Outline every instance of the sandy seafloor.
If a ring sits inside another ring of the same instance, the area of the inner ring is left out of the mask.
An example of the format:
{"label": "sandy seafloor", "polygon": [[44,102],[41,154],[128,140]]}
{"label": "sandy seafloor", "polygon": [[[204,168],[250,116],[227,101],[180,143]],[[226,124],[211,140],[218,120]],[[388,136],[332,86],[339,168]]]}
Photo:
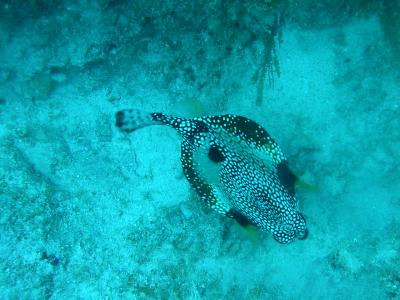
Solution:
{"label": "sandy seafloor", "polygon": [[[221,1],[167,4],[123,1],[76,1],[47,3],[43,1],[1,1],[0,29],[0,299],[400,299],[400,119],[399,33],[384,13],[397,7],[364,7],[362,13],[344,3],[335,12],[323,11],[325,5],[312,9],[292,5],[281,31],[283,40],[275,45],[280,74],[274,74],[273,85],[266,81],[261,105],[256,105],[257,89],[254,76],[262,63],[263,44],[256,33],[246,40],[246,30],[258,33],[254,18],[270,9],[240,19],[235,13],[236,0],[226,10],[229,16],[222,16],[218,5]],[[284,245],[275,242],[269,234],[258,234],[258,243],[251,240],[239,225],[205,208],[190,189],[180,167],[180,137],[168,127],[147,127],[127,136],[114,129],[114,114],[118,109],[132,107],[149,111],[176,112],[177,105],[188,100],[201,102],[209,114],[235,113],[249,117],[263,125],[282,147],[293,169],[305,181],[318,187],[317,192],[299,188],[297,193],[310,233],[306,240]],[[247,12],[275,1],[247,1]]]}

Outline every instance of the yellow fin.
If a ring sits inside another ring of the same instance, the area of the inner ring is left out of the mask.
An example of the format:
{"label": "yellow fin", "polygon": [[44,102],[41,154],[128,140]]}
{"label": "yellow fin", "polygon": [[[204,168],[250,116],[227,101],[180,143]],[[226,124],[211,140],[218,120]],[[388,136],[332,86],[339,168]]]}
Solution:
{"label": "yellow fin", "polygon": [[206,110],[205,107],[202,102],[194,98],[190,98],[182,100],[176,103],[172,106],[172,113],[173,113],[182,117],[191,118],[198,117],[202,116],[206,114]]}
{"label": "yellow fin", "polygon": [[[319,190],[320,190],[318,186],[307,182],[308,178],[309,179],[313,177],[308,173],[304,172],[298,172],[298,170],[295,170],[297,171],[292,173],[294,173],[296,178],[294,183],[296,187],[304,189],[308,191],[315,192],[319,192]],[[303,178],[306,178],[306,180],[301,179]]]}
{"label": "yellow fin", "polygon": [[245,226],[240,226],[242,229],[242,231],[246,236],[252,243],[254,245],[260,244],[259,243],[259,236],[257,231],[255,227],[251,225],[247,225]]}
{"label": "yellow fin", "polygon": [[317,192],[319,191],[319,187],[315,185],[311,184],[308,183],[304,181],[299,178],[297,178],[295,183],[297,187],[299,187],[308,190],[308,191]]}

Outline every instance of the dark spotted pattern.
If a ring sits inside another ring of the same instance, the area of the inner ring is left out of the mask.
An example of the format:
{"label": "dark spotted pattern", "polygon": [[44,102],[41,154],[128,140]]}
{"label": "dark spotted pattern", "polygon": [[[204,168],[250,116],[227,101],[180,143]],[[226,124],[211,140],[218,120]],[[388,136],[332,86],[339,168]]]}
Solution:
{"label": "dark spotted pattern", "polygon": [[[251,224],[264,231],[271,232],[275,240],[281,243],[290,243],[296,238],[302,239],[306,238],[308,233],[305,220],[302,214],[298,212],[298,203],[294,192],[295,176],[288,167],[286,158],[276,143],[262,127],[255,122],[244,117],[232,115],[210,116],[191,119],[186,119],[155,113],[144,115],[141,111],[131,110],[124,110],[116,114],[116,125],[122,130],[128,132],[147,125],[160,124],[168,125],[176,129],[182,135],[181,160],[184,173],[189,182],[206,204],[218,212],[235,219],[242,225]],[[202,177],[194,157],[195,150],[206,146],[208,150],[208,156],[212,161],[221,165],[218,184],[210,184]],[[251,152],[252,148],[268,155],[272,162],[268,164]]]}
{"label": "dark spotted pattern", "polygon": [[217,163],[223,162],[225,159],[224,154],[223,156],[222,150],[217,147],[217,146],[214,145],[209,148],[208,156],[210,159],[211,160]]}

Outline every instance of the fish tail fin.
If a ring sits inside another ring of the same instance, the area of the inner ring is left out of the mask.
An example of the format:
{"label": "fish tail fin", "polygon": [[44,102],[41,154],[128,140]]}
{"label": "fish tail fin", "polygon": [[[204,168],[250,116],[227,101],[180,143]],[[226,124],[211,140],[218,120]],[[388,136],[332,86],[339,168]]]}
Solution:
{"label": "fish tail fin", "polygon": [[150,113],[143,111],[135,109],[125,109],[118,111],[115,115],[116,120],[115,124],[121,131],[130,133],[140,128],[153,125],[161,125],[164,123],[154,117],[154,113]]}
{"label": "fish tail fin", "polygon": [[124,109],[126,110],[121,110],[116,113],[116,122],[115,124],[121,131],[130,133],[137,129],[153,125],[166,125],[173,128],[177,131],[184,136],[188,137],[192,137],[196,134],[200,132],[207,132],[207,127],[205,123],[199,120],[192,119],[188,119],[177,117],[156,112],[154,113],[148,113],[140,110],[134,109]]}

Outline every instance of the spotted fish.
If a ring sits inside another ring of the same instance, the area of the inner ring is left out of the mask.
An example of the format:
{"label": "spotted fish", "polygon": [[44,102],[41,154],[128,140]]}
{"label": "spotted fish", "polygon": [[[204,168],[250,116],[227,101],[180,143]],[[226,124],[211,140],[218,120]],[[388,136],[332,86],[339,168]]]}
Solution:
{"label": "spotted fish", "polygon": [[167,125],[178,131],[182,138],[181,151],[181,159],[184,175],[203,201],[211,208],[228,217],[236,219],[242,226],[252,225],[264,232],[271,232],[275,240],[281,243],[286,244],[298,239],[305,239],[308,234],[305,218],[299,211],[298,201],[295,195],[295,185],[296,177],[290,170],[286,159],[279,146],[259,124],[245,117],[230,114],[215,116],[208,116],[189,119],[172,116],[161,113],[147,113],[133,108],[116,112],[116,126],[123,132],[132,132],[139,128],[151,125]]}

